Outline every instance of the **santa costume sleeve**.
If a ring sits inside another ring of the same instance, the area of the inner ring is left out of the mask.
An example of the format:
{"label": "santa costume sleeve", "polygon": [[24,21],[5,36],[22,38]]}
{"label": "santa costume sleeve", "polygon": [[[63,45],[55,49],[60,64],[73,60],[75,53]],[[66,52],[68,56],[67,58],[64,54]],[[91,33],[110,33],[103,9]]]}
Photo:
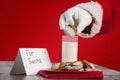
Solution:
{"label": "santa costume sleeve", "polygon": [[81,8],[89,12],[93,18],[93,23],[91,25],[87,26],[85,30],[82,32],[86,33],[90,33],[91,37],[98,34],[103,34],[111,32],[114,28],[116,25],[117,27],[119,23],[120,25],[120,14],[119,16],[120,8],[120,1],[118,0],[92,0],[89,2],[81,3],[75,6]]}

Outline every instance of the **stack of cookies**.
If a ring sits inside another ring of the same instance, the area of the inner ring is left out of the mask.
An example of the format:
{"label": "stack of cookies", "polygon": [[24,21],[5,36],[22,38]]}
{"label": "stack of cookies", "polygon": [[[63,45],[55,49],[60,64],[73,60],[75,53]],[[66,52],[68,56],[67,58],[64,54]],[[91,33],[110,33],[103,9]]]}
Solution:
{"label": "stack of cookies", "polygon": [[87,69],[93,69],[94,70],[95,69],[94,65],[86,60],[82,60],[84,61],[80,61],[66,62],[61,62],[53,64],[51,68],[53,70],[71,70],[84,71]]}

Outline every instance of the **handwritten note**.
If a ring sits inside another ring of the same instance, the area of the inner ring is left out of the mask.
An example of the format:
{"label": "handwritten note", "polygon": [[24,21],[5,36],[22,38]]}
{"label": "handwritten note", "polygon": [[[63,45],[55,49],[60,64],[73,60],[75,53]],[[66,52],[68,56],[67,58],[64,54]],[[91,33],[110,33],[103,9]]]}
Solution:
{"label": "handwritten note", "polygon": [[49,69],[51,66],[51,61],[50,61],[48,53],[46,48],[20,48],[17,55],[15,62],[11,71],[11,74],[20,74],[33,75],[37,74],[39,70],[44,69]]}

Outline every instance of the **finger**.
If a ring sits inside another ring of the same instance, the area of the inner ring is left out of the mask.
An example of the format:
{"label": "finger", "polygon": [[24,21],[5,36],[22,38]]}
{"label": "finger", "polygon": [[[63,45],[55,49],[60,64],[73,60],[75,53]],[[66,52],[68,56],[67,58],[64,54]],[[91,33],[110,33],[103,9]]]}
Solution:
{"label": "finger", "polygon": [[63,14],[60,16],[59,25],[60,25],[60,29],[64,29],[65,27],[65,18]]}
{"label": "finger", "polygon": [[81,33],[77,34],[77,35],[83,38],[90,38],[89,34]]}
{"label": "finger", "polygon": [[68,26],[65,26],[64,31],[65,34],[69,36],[75,36],[75,33],[73,29]]}
{"label": "finger", "polygon": [[77,29],[78,33],[82,33],[82,32],[85,28],[86,26],[84,22],[83,21],[79,22],[79,23],[77,27]]}
{"label": "finger", "polygon": [[100,32],[97,32],[93,30],[91,30],[90,35],[92,37],[99,33]]}
{"label": "finger", "polygon": [[92,22],[92,18],[90,14],[86,11],[82,9],[79,9],[79,13],[80,17],[79,22],[77,27],[78,31],[78,33],[81,33],[85,28],[87,26]]}
{"label": "finger", "polygon": [[72,13],[70,13],[69,11],[65,13],[65,18],[67,23],[71,25],[74,25],[74,22]]}
{"label": "finger", "polygon": [[81,33],[89,24],[90,26],[91,21],[92,23],[92,18],[88,16],[81,16],[79,20],[77,28],[78,32],[79,33]]}

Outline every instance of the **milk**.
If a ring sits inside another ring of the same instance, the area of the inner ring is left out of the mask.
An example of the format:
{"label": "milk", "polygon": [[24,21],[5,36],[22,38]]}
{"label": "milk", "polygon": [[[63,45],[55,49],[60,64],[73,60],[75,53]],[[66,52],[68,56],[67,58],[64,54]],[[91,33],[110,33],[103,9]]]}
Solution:
{"label": "milk", "polygon": [[62,36],[62,62],[66,62],[77,61],[78,49],[78,37],[66,36]]}

